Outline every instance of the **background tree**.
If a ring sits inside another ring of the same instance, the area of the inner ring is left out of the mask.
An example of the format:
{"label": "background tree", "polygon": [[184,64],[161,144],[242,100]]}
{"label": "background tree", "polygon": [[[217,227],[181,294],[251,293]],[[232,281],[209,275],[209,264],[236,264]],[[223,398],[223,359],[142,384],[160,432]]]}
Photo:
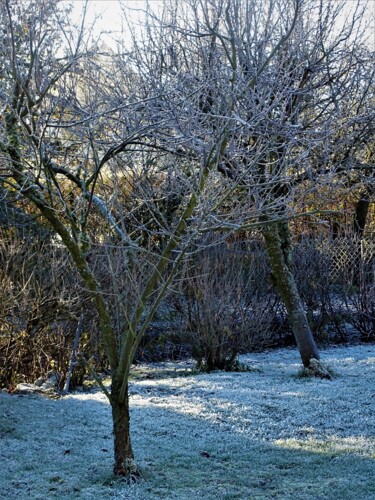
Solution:
{"label": "background tree", "polygon": [[[306,214],[304,199],[307,193],[324,185],[328,193],[335,189],[335,175],[338,171],[337,159],[367,128],[373,117],[368,105],[372,78],[371,72],[364,85],[357,84],[370,61],[366,51],[366,40],[362,25],[364,14],[359,2],[344,20],[345,2],[315,2],[296,0],[253,2],[212,1],[183,2],[175,8],[168,4],[155,29],[155,16],[150,22],[158,52],[149,47],[146,53],[159,54],[160,79],[167,79],[176,73],[180,82],[181,106],[176,114],[176,130],[181,130],[182,117],[187,110],[197,118],[201,127],[200,140],[206,140],[220,133],[215,120],[226,115],[228,121],[226,147],[217,169],[232,187],[231,196],[211,208],[216,217],[206,229],[233,230],[261,226],[265,240],[275,285],[283,299],[304,366],[320,376],[330,377],[319,361],[319,356],[293,274],[292,265],[292,243],[289,221],[302,213]],[[349,116],[339,102],[357,102],[356,117]],[[343,139],[348,126],[354,131],[349,138]],[[325,208],[322,202],[311,216]]]}

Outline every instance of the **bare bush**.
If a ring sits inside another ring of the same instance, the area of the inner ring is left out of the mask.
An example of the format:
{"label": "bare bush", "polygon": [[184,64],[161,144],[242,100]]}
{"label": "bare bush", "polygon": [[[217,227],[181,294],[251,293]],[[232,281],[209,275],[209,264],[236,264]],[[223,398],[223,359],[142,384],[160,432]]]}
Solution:
{"label": "bare bush", "polygon": [[[66,251],[50,241],[42,234],[20,235],[13,229],[3,230],[0,239],[0,385],[11,387],[21,381],[32,382],[39,376],[46,374],[48,370],[55,369],[61,373],[65,372],[70,353],[76,315],[81,305],[76,277],[72,271]],[[49,266],[39,264],[49,261]]]}
{"label": "bare bush", "polygon": [[183,311],[186,321],[186,336],[192,347],[192,353],[200,369],[210,371],[216,369],[233,370],[237,365],[237,354],[271,344],[276,324],[279,299],[270,291],[271,285],[267,259],[262,244],[257,240],[234,241],[230,243],[211,236],[210,241],[203,242],[203,250],[197,252],[187,264],[184,289],[185,293],[185,306]]}

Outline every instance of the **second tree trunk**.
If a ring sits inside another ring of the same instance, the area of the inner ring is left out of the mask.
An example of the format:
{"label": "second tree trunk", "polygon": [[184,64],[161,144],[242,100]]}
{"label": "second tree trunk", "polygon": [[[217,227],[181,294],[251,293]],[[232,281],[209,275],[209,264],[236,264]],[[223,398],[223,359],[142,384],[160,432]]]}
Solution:
{"label": "second tree trunk", "polygon": [[309,325],[302,301],[298,291],[294,276],[291,268],[292,254],[292,246],[288,223],[283,221],[268,225],[263,229],[263,233],[270,262],[271,269],[274,279],[276,287],[285,305],[287,312],[290,325],[296,340],[303,364],[307,368],[309,368],[311,359],[319,360],[320,357]]}

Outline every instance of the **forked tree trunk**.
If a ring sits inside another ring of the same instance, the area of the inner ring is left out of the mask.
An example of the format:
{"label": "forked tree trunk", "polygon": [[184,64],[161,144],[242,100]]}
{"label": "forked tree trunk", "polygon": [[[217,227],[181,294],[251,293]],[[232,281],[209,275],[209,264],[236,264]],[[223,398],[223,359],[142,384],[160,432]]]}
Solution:
{"label": "forked tree trunk", "polygon": [[[286,308],[290,325],[294,334],[304,367],[311,369],[315,372],[320,356],[310,328],[300,295],[291,269],[292,249],[291,238],[288,223],[283,221],[264,226],[263,233],[270,262],[271,269],[277,289],[281,296]],[[322,373],[317,373],[318,376],[322,376],[329,378],[328,372],[324,374],[324,368]]]}
{"label": "forked tree trunk", "polygon": [[140,476],[140,472],[135,464],[130,435],[130,421],[129,404],[128,387],[126,387],[124,398],[121,400],[120,393],[121,383],[114,377],[112,381],[111,398],[111,403],[113,422],[114,446],[114,474],[117,476],[122,476],[127,478],[132,481],[136,480]]}

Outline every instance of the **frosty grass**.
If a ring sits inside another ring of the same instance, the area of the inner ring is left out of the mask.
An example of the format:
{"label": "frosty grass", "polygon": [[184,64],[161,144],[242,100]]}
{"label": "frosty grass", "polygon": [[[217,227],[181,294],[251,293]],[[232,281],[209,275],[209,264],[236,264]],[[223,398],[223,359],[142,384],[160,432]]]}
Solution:
{"label": "frosty grass", "polygon": [[375,500],[375,345],[360,345],[349,347],[331,348],[322,352],[322,359],[336,373],[334,381],[316,380],[299,377],[300,361],[296,349],[284,349],[243,356],[241,360],[254,370],[240,373],[195,374],[186,370],[187,363],[168,363],[136,367],[131,385],[132,435],[136,460],[142,469],[144,480],[139,484],[130,486],[112,479],[112,444],[110,408],[105,396],[97,390],[74,394],[55,400],[40,396],[0,395],[0,499],[41,499],[165,499],[293,499],[297,500],[344,499]]}

